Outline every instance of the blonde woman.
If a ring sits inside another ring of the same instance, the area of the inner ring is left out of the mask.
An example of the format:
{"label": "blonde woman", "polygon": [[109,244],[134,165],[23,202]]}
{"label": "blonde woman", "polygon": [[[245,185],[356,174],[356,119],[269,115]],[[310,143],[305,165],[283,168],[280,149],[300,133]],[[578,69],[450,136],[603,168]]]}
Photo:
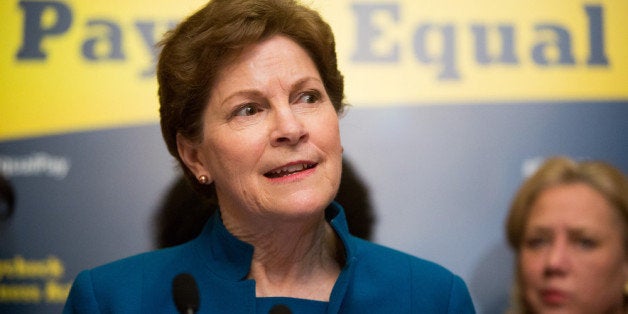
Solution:
{"label": "blonde woman", "polygon": [[516,255],[516,278],[511,313],[628,313],[628,307],[626,302],[625,289],[628,278],[628,182],[625,175],[619,170],[605,162],[595,161],[578,162],[564,157],[555,157],[546,161],[537,172],[525,181],[514,197],[506,223],[507,238]]}

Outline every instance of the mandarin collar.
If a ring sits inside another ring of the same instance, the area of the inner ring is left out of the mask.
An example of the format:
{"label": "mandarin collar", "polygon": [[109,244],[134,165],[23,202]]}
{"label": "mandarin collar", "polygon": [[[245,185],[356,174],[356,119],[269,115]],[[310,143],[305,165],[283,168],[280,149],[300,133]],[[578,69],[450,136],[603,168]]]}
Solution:
{"label": "mandarin collar", "polygon": [[[253,246],[245,242],[238,239],[227,230],[222,221],[219,211],[216,211],[205,225],[200,235],[192,243],[203,265],[209,269],[214,275],[229,281],[240,281],[245,280],[250,269],[254,250]],[[344,245],[346,257],[346,261],[349,265],[354,259],[354,249],[348,229],[343,207],[334,201],[325,209],[325,219],[332,227]]]}

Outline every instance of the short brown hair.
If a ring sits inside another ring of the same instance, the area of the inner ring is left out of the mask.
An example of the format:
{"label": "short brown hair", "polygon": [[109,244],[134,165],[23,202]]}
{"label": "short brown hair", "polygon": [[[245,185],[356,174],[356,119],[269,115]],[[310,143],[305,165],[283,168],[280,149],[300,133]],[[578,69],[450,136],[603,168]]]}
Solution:
{"label": "short brown hair", "polygon": [[160,44],[162,48],[157,66],[157,77],[159,85],[160,115],[162,134],[169,151],[178,161],[184,172],[196,190],[211,198],[216,197],[213,185],[200,185],[178,155],[176,139],[178,133],[191,140],[200,141],[202,134],[202,115],[208,102],[217,74],[245,47],[276,35],[284,35],[298,43],[309,55],[315,63],[331,101],[338,113],[342,112],[344,105],[344,79],[337,66],[334,37],[330,27],[317,12],[300,4],[293,0],[213,0],[182,22],[173,30],[168,32]]}

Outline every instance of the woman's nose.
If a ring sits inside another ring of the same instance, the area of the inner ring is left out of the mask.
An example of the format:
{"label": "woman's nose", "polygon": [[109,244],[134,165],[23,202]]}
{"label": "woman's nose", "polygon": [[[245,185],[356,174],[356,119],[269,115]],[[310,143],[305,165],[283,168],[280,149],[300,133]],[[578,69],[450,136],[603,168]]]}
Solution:
{"label": "woman's nose", "polygon": [[303,123],[295,113],[288,107],[275,110],[273,130],[271,134],[271,143],[273,146],[290,145],[288,146],[295,145],[307,138],[307,130]]}
{"label": "woman's nose", "polygon": [[545,270],[546,275],[559,275],[563,274],[568,270],[569,264],[569,254],[567,245],[564,243],[554,243],[550,248],[546,257],[546,261]]}

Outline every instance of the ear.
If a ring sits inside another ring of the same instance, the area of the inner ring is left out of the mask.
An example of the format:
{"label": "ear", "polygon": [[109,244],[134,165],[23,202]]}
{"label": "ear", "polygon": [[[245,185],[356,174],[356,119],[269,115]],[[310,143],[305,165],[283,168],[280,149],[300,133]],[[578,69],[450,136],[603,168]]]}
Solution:
{"label": "ear", "polygon": [[205,161],[202,157],[201,151],[199,143],[195,143],[190,140],[178,132],[176,138],[177,143],[177,147],[179,155],[186,166],[195,176],[197,178],[203,175],[207,176],[209,180],[208,182],[212,182],[213,180]]}

